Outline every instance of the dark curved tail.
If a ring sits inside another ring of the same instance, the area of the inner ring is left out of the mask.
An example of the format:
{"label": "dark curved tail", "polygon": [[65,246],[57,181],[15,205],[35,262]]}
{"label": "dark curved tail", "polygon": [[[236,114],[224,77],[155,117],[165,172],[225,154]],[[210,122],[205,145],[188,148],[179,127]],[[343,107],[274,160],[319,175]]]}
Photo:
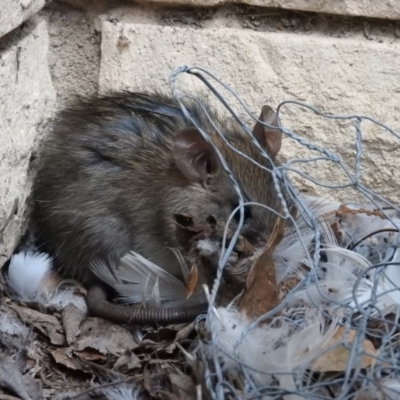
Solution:
{"label": "dark curved tail", "polygon": [[189,307],[157,309],[137,308],[129,306],[110,303],[107,299],[107,294],[105,288],[100,284],[95,283],[89,287],[87,298],[87,305],[90,312],[94,316],[106,319],[117,323],[124,324],[149,325],[157,325],[155,324],[165,325],[173,323],[179,323],[192,322],[198,316],[207,312],[208,304],[204,303],[194,306]]}

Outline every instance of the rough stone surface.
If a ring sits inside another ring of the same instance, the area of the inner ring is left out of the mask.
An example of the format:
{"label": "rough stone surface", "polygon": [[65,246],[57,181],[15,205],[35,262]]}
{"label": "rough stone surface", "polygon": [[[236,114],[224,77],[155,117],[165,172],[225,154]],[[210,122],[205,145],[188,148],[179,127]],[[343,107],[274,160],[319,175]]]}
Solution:
{"label": "rough stone surface", "polygon": [[45,0],[0,0],[0,37],[4,35],[20,25],[24,21],[39,11],[45,4]]}
{"label": "rough stone surface", "polygon": [[[377,1],[363,0],[280,0],[243,0],[244,3],[260,6],[269,7],[275,7],[294,10],[298,10],[352,16],[358,16],[378,18],[399,19],[400,15],[400,3],[396,0]],[[242,2],[241,0],[235,0],[235,2]]]}
{"label": "rough stone surface", "polygon": [[98,73],[100,61],[100,35],[94,27],[93,18],[89,15],[69,6],[52,3],[40,14],[47,20],[50,39],[50,44],[48,57],[50,70],[54,86],[57,92],[58,105],[66,104],[75,95],[96,95],[97,91],[98,77]]}
{"label": "rough stone surface", "polygon": [[[28,167],[32,154],[32,149],[36,146],[35,139],[39,127],[46,124],[49,112],[53,108],[55,99],[55,92],[52,85],[47,61],[48,37],[46,23],[38,18],[33,18],[22,31],[0,42],[0,193],[0,266],[5,261],[6,257],[10,255],[19,238],[23,228],[26,206],[26,201],[30,188],[30,183]],[[19,207],[13,209],[16,200]]]}
{"label": "rough stone surface", "polygon": [[[256,6],[274,8],[332,14],[350,16],[358,16],[375,18],[394,19],[392,20],[400,19],[400,2],[397,0],[373,1],[369,0],[142,0],[142,3],[150,2],[151,3],[172,4],[176,5],[180,4],[194,6],[204,6],[209,7],[226,4],[247,4]],[[76,7],[93,7],[99,1],[93,0],[61,0]]]}
{"label": "rough stone surface", "polygon": [[[168,91],[167,81],[170,71],[181,65],[197,65],[214,71],[219,77],[234,88],[257,115],[263,103],[276,107],[281,101],[290,99],[309,103],[328,113],[345,114],[366,114],[390,125],[400,131],[399,107],[400,101],[400,71],[397,61],[400,55],[400,44],[399,40],[376,43],[365,40],[330,39],[315,35],[304,36],[279,33],[262,33],[223,28],[215,29],[196,29],[134,24],[104,20],[102,24],[102,55],[99,82],[99,91],[104,92],[111,89],[145,89],[157,87]],[[362,159],[362,183],[396,201],[400,201],[400,193],[392,187],[400,187],[400,176],[396,167],[400,141],[369,123],[363,123],[364,153]],[[338,123],[317,118],[299,107],[293,105],[282,108],[282,123],[313,143],[317,144],[342,157],[350,167],[355,163],[354,130],[348,122]],[[349,181],[334,162],[321,161],[317,163],[296,164],[291,165],[327,184],[343,184]],[[282,154],[285,159],[318,155],[286,138]],[[186,76],[178,81],[182,93],[191,94],[200,83]],[[297,174],[292,174],[294,180],[312,193],[320,195],[323,191]],[[339,198],[354,198],[354,194],[335,190],[334,194]]]}
{"label": "rough stone surface", "polygon": [[[276,107],[283,100],[293,99],[311,104],[328,113],[352,114],[359,113],[374,117],[400,131],[400,71],[398,64],[400,50],[399,27],[395,19],[400,19],[400,3],[394,0],[379,2],[348,0],[335,1],[273,0],[163,0],[162,3],[209,5],[238,2],[276,8],[264,11],[250,7],[192,8],[161,7],[157,0],[150,0],[138,3],[126,0],[111,9],[108,0],[67,0],[51,2],[39,12],[39,17],[30,17],[43,7],[45,0],[0,0],[0,188],[0,256],[0,265],[13,249],[23,228],[31,172],[28,165],[42,131],[55,104],[55,86],[59,106],[68,103],[72,95],[93,95],[113,89],[147,90],[155,88],[170,92],[167,81],[171,70],[182,65],[197,65],[214,71],[217,76],[234,88],[257,116],[263,103]],[[370,123],[363,123],[362,183],[398,202],[400,198],[400,175],[396,167],[400,141]],[[288,105],[281,108],[281,123],[306,139],[327,149],[335,155],[340,155],[352,171],[355,160],[355,128],[348,122],[327,121],[298,106]],[[311,193],[320,195],[325,192],[300,174],[309,173],[314,178],[330,185],[348,183],[345,173],[332,162],[323,160],[314,163],[290,164],[301,171],[291,173],[294,183]],[[285,137],[282,159],[304,158],[318,155]],[[331,17],[277,10],[277,8],[335,14],[393,19],[389,21]],[[177,82],[181,92],[190,94],[202,87],[200,82],[188,76],[180,76]],[[353,192],[333,190],[329,193],[339,198],[354,198]],[[14,29],[29,17],[21,29]],[[16,198],[19,206],[14,208]]]}

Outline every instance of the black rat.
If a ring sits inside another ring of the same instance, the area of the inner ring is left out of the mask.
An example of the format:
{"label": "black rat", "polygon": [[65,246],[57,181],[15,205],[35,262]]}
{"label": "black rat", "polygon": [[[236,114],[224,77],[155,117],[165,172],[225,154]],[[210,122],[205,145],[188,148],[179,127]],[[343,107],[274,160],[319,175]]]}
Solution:
{"label": "black rat", "polygon": [[[116,264],[128,252],[135,251],[177,277],[182,271],[171,249],[180,247],[176,237],[175,214],[189,214],[202,221],[212,214],[216,219],[226,221],[238,202],[238,196],[214,149],[186,119],[178,103],[174,100],[159,94],[121,92],[102,97],[79,100],[73,105],[60,111],[55,119],[51,133],[43,148],[40,165],[33,189],[34,210],[32,215],[39,248],[54,256],[56,266],[64,277],[76,279],[88,287],[88,307],[91,314],[122,323],[168,323],[189,321],[204,310],[204,305],[179,309],[151,309],[127,307],[108,302],[106,287],[95,277],[90,264],[97,259]],[[192,101],[187,107],[191,116],[208,134],[225,159],[239,184],[245,201],[258,202],[277,210],[279,202],[270,173],[232,151],[216,133],[198,102]],[[240,234],[254,245],[264,244],[275,222],[275,214],[262,207],[247,206],[244,211],[244,225]],[[271,167],[270,162],[261,155],[249,136],[234,121],[223,120],[207,106],[207,112],[229,142],[236,148],[264,166]],[[282,132],[257,122],[253,129],[253,135],[273,161],[281,148]],[[269,107],[264,105],[259,119],[274,127],[277,123],[276,113]],[[233,229],[240,219],[238,213],[232,224]]]}

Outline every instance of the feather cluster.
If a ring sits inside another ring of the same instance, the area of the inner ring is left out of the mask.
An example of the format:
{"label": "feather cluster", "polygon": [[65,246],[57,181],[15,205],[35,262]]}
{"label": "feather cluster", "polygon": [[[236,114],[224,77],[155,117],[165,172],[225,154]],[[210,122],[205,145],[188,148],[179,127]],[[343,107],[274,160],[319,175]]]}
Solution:
{"label": "feather cluster", "polygon": [[[266,399],[279,397],[287,400],[293,400],[331,396],[333,392],[341,398],[353,398],[356,393],[363,398],[400,398],[400,373],[395,363],[400,357],[400,343],[393,334],[397,329],[396,322],[400,315],[400,213],[399,209],[367,204],[346,204],[298,195],[298,218],[286,227],[284,238],[276,247],[274,254],[277,285],[283,285],[290,280],[296,281],[289,292],[281,295],[280,313],[270,312],[268,323],[263,322],[263,316],[255,321],[248,320],[235,306],[211,308],[206,321],[212,339],[199,345],[213,377],[235,376],[242,383],[241,394]],[[176,252],[182,271],[183,280],[175,277],[134,251],[123,257],[118,265],[110,265],[100,260],[93,262],[92,269],[97,276],[116,290],[124,303],[142,303],[152,308],[175,307],[205,302],[205,294],[200,284],[189,297],[186,282],[190,272],[182,256]],[[76,301],[72,292],[48,291],[44,283],[49,273],[52,261],[45,253],[21,253],[13,256],[8,273],[9,286],[20,300],[35,301],[61,308]],[[107,398],[136,399],[138,394],[133,386],[111,388],[103,393]],[[374,337],[366,331],[370,321],[386,322],[385,318],[392,318],[392,328],[383,323],[375,348],[369,340]],[[211,241],[198,244],[204,254],[215,253],[218,247]],[[323,373],[342,372],[342,378],[336,381]],[[344,383],[349,376],[355,376],[352,388]]]}
{"label": "feather cluster", "polygon": [[[187,290],[184,281],[176,277],[135,252],[132,252],[125,255],[121,260],[118,266],[112,264],[108,265],[102,260],[97,260],[92,263],[92,271],[104,282],[113,288],[119,295],[119,299],[124,302],[129,304],[136,303],[141,303],[149,308],[176,307],[187,305],[197,304],[205,301],[205,294],[200,286],[188,299]],[[189,274],[189,270],[180,253],[176,252],[176,256],[180,262],[182,273],[184,280]]]}
{"label": "feather cluster", "polygon": [[[369,308],[372,316],[380,315],[385,316],[391,313],[398,313],[400,309],[400,233],[400,211],[395,209],[383,210],[369,204],[353,204],[341,205],[334,202],[320,201],[304,196],[304,202],[318,223],[316,232],[309,229],[313,234],[312,238],[306,235],[302,236],[303,242],[307,240],[308,249],[307,254],[313,257],[300,257],[302,266],[292,267],[299,277],[305,278],[304,265],[314,279],[309,279],[308,285],[294,294],[292,300],[296,303],[301,300],[307,303],[322,307],[349,306],[354,313]],[[317,232],[321,241],[319,247],[315,248],[315,236]],[[277,262],[278,268],[287,265],[281,258],[281,262]],[[319,255],[319,261],[315,262],[315,255]],[[297,253],[293,250],[292,257]]]}
{"label": "feather cluster", "polygon": [[82,297],[75,294],[73,288],[62,289],[58,287],[54,289],[50,289],[47,284],[51,271],[53,259],[47,254],[35,252],[22,252],[13,255],[10,261],[7,278],[8,286],[16,299],[26,302],[34,302],[39,303],[46,307],[52,307],[61,310],[69,305],[73,305],[83,312],[86,312],[86,303]]}
{"label": "feather cluster", "polygon": [[141,400],[142,398],[140,391],[136,386],[128,383],[124,383],[116,386],[111,386],[101,390],[103,394],[107,400]]}
{"label": "feather cluster", "polygon": [[[382,321],[391,315],[396,321],[400,313],[400,211],[394,208],[389,210],[369,204],[341,204],[336,202],[302,196],[298,205],[300,214],[295,223],[287,228],[283,239],[278,245],[274,252],[276,274],[278,285],[294,278],[297,284],[288,294],[284,295],[280,307],[282,311],[266,324],[261,323],[262,317],[257,321],[249,321],[232,306],[227,308],[217,308],[208,315],[207,323],[213,339],[202,347],[210,362],[211,370],[222,373],[237,374],[237,378],[244,383],[244,392],[261,399],[275,398],[272,394],[280,394],[286,400],[306,399],[315,396],[332,396],[332,391],[318,369],[322,360],[330,360],[324,368],[335,368],[333,359],[343,365],[342,375],[360,372],[361,365],[369,366],[361,379],[357,380],[358,388],[348,387],[339,394],[345,395],[377,392],[375,397],[361,397],[367,399],[400,398],[400,375],[393,360],[400,356],[400,347],[394,344],[386,324],[382,329],[379,349],[374,349],[370,341],[371,355],[363,346],[367,340],[366,324],[373,319]],[[386,374],[382,375],[383,364],[387,367]],[[347,341],[350,333],[354,336],[351,342]]]}
{"label": "feather cluster", "polygon": [[4,334],[12,336],[16,336],[20,338],[24,341],[28,338],[30,332],[28,327],[22,323],[19,319],[10,313],[0,312],[0,335]]}
{"label": "feather cluster", "polygon": [[[391,314],[398,316],[400,308],[400,255],[399,244],[400,212],[395,209],[386,210],[370,204],[345,204],[301,195],[298,207],[299,217],[287,227],[283,240],[277,245],[274,254],[277,284],[281,285],[293,278],[297,283],[290,292],[282,296],[281,311],[267,324],[247,320],[234,306],[214,308],[207,318],[207,325],[212,340],[199,346],[215,373],[235,375],[243,381],[245,393],[267,399],[271,393],[280,393],[285,400],[294,400],[329,395],[327,382],[315,381],[323,362],[329,366],[329,357],[339,357],[344,373],[351,373],[362,365],[368,368],[358,390],[359,394],[367,391],[370,395],[379,385],[383,388],[374,398],[381,398],[379,393],[398,393],[400,374],[395,373],[377,377],[376,372],[388,358],[390,335],[381,338],[381,347],[376,350],[362,344],[366,341],[365,318],[382,318]],[[100,261],[93,263],[92,269],[100,278],[116,290],[122,300],[128,303],[140,302],[152,307],[171,307],[204,301],[204,294],[200,287],[189,300],[184,282],[133,251],[124,256],[118,266],[108,266]],[[216,243],[206,241],[198,245],[205,254],[216,252]],[[181,255],[176,253],[181,264],[184,280],[188,274],[188,269]]]}

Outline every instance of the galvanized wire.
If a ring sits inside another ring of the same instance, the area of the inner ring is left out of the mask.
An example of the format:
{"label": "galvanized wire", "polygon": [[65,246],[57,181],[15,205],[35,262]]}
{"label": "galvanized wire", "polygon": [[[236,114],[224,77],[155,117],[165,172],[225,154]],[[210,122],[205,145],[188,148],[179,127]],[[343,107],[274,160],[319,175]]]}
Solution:
{"label": "galvanized wire", "polygon": [[[392,231],[398,230],[399,226],[394,217],[386,212],[386,206],[393,208],[400,219],[400,208],[361,183],[362,174],[361,161],[363,153],[363,122],[368,121],[378,126],[395,139],[400,141],[400,135],[385,124],[365,115],[338,115],[326,114],[305,103],[286,100],[277,105],[278,122],[282,107],[299,107],[310,110],[319,118],[352,122],[355,134],[355,160],[351,169],[339,155],[311,142],[279,123],[279,128],[284,136],[296,142],[304,148],[319,153],[316,157],[291,159],[278,166],[272,163],[271,176],[282,207],[281,214],[269,209],[276,214],[289,221],[299,244],[304,251],[309,271],[301,277],[296,287],[287,294],[279,306],[248,325],[231,352],[224,352],[218,341],[218,327],[220,323],[216,303],[216,298],[226,264],[233,250],[244,221],[244,200],[238,183],[220,152],[215,148],[222,165],[231,180],[239,198],[240,222],[229,244],[225,250],[226,230],[216,277],[209,298],[207,324],[212,339],[200,347],[200,354],[205,364],[205,376],[207,387],[214,399],[365,399],[400,399],[400,326],[397,321],[400,307],[394,311],[394,317],[388,319],[377,305],[388,291],[377,290],[387,267],[400,264],[397,259],[393,261],[393,256],[399,249],[399,234],[393,248],[392,256],[373,264],[357,275],[351,291],[351,301],[336,301],[323,293],[319,285],[321,256],[326,233],[321,227],[321,222],[287,176],[292,172],[323,189],[337,190],[351,188],[362,196],[392,224]],[[334,347],[346,346],[346,368],[333,374],[315,371],[310,363],[292,368],[289,372],[281,370],[256,371],[252,366],[240,359],[238,351],[239,347],[253,331],[261,329],[259,323],[269,318],[287,325],[290,332],[299,332],[307,326],[306,316],[310,309],[325,325],[323,331],[333,324],[344,327],[344,339],[335,343]],[[271,162],[270,158],[251,134],[251,130],[228,102],[223,93],[234,96],[244,113],[253,121],[258,121],[234,90],[204,68],[183,66],[170,73],[169,83],[173,97],[177,100],[186,118],[193,123],[205,139],[212,144],[207,132],[191,116],[185,105],[186,100],[199,101],[193,97],[183,92],[179,85],[179,78],[183,73],[197,78],[251,138],[261,155]],[[347,177],[347,182],[340,184],[332,184],[321,182],[299,169],[298,165],[328,159]],[[295,220],[291,214],[282,189],[288,194],[298,210],[304,225],[312,234],[312,252],[299,226],[299,219]],[[256,164],[260,168],[266,168],[239,151],[224,139],[223,133],[210,117],[204,105],[200,104],[211,125],[229,147],[241,156]],[[363,347],[366,339],[377,342],[375,354],[367,354],[375,360],[365,367],[361,363],[366,354]],[[363,284],[373,275],[371,293],[362,305],[359,299]],[[293,306],[299,294],[307,297],[308,307]],[[293,378],[290,388],[282,384],[289,375]],[[222,365],[222,360],[231,361],[230,372]],[[355,332],[351,344],[345,340],[350,331]],[[399,291],[399,281],[391,283],[393,287],[389,291]],[[379,329],[370,328],[372,319]],[[231,378],[234,369],[236,376],[235,384]],[[324,301],[328,302],[330,307],[321,307]],[[284,315],[277,314],[284,309]],[[322,300],[316,300],[317,294]]]}

